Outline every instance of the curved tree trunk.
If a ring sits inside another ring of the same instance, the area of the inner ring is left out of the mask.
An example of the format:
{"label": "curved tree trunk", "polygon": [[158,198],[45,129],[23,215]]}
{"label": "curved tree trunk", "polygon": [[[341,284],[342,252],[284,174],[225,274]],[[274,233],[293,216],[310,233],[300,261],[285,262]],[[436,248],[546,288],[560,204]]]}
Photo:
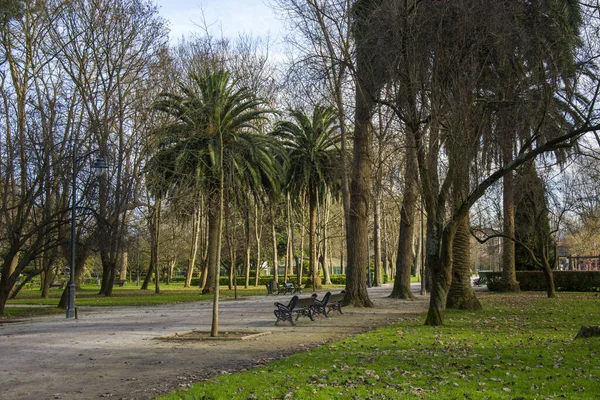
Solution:
{"label": "curved tree trunk", "polygon": [[424,325],[439,326],[443,324],[445,314],[448,290],[452,279],[451,273],[452,245],[455,227],[449,226],[442,230],[442,223],[428,219],[427,228],[428,228],[427,249],[427,268],[432,274],[430,301],[427,317]]}

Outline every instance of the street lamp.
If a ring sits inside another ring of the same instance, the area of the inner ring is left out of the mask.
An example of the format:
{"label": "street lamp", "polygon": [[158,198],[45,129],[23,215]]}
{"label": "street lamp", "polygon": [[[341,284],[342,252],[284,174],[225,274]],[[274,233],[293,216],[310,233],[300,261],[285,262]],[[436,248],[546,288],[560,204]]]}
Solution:
{"label": "street lamp", "polygon": [[[76,230],[76,203],[77,172],[78,174],[77,163],[78,162],[76,141],[73,141],[72,164],[72,194],[71,217],[71,249],[70,270],[70,274],[68,286],[68,291],[66,317],[68,319],[75,318],[75,268]],[[108,168],[108,165],[104,159],[105,158],[98,156],[91,167],[95,170],[100,171]],[[91,152],[81,157],[90,156],[94,152]]]}

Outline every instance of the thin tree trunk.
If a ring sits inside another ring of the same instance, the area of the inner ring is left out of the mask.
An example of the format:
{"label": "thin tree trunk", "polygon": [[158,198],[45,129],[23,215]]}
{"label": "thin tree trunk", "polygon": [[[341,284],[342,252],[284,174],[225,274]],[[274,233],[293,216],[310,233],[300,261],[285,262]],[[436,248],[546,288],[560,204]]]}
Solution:
{"label": "thin tree trunk", "polygon": [[323,220],[323,240],[322,253],[323,261],[322,265],[324,276],[324,283],[327,285],[331,285],[331,280],[329,266],[332,263],[327,263],[328,238],[327,235],[327,227],[329,222],[330,204],[330,194],[328,193],[326,197],[325,204],[323,210],[324,217]]}
{"label": "thin tree trunk", "polygon": [[199,205],[194,211],[192,219],[192,242],[188,262],[188,267],[186,273],[186,278],[185,282],[184,287],[191,287],[191,282],[193,275],[195,267],[198,250],[198,244],[200,235],[201,223],[202,219],[201,218],[201,205]]}
{"label": "thin tree trunk", "polygon": [[202,290],[202,294],[215,293],[215,276],[218,275],[217,270],[219,235],[219,226],[220,222],[219,213],[220,202],[219,204],[220,194],[218,188],[213,188],[208,195],[208,244],[208,253],[206,265],[207,271],[205,275],[206,279],[206,283]]}
{"label": "thin tree trunk", "polygon": [[245,258],[244,265],[245,283],[244,287],[247,288],[249,287],[250,276],[251,256],[251,246],[250,244],[251,240],[250,217],[249,209],[250,205],[247,203],[245,207],[245,212],[246,216],[245,221],[245,235],[246,239],[245,244]]}
{"label": "thin tree trunk", "polygon": [[316,189],[312,188],[309,191],[309,263],[311,275],[309,280],[306,285],[307,288],[311,286],[313,291],[322,288],[321,279],[318,271],[317,227],[317,213],[318,209]]}
{"label": "thin tree trunk", "polygon": [[121,260],[120,277],[121,280],[125,280],[127,279],[128,261],[128,253],[126,250],[122,252]]}
{"label": "thin tree trunk", "polygon": [[262,209],[259,213],[259,206],[258,202],[255,206],[255,237],[257,244],[257,252],[256,269],[255,282],[254,286],[258,288],[260,274],[261,264],[261,248],[262,242],[261,244],[262,232]]}
{"label": "thin tree trunk", "polygon": [[273,206],[271,203],[270,208],[270,214],[272,225],[271,223],[272,242],[273,262],[273,266],[274,270],[273,277],[275,281],[278,281],[278,261],[277,242],[276,227],[275,218],[275,214],[273,211]]}

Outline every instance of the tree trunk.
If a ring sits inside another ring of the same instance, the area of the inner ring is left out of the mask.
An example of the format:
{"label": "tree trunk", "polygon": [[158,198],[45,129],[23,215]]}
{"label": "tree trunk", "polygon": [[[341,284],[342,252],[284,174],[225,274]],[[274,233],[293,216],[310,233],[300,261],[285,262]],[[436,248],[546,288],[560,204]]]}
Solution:
{"label": "tree trunk", "polygon": [[318,271],[318,264],[317,233],[317,210],[318,212],[317,194],[316,189],[310,187],[309,192],[309,255],[310,279],[307,281],[306,288],[311,287],[313,291],[322,288],[321,278]]}
{"label": "tree trunk", "polygon": [[327,229],[329,222],[330,204],[329,200],[330,196],[329,193],[326,197],[326,201],[323,210],[324,215],[322,228],[323,238],[322,255],[323,259],[322,266],[323,270],[324,282],[327,285],[331,285],[330,268],[331,262],[327,263],[328,244]]}
{"label": "tree trunk", "polygon": [[191,287],[191,282],[193,275],[195,267],[198,250],[198,245],[202,218],[201,217],[201,206],[198,206],[194,211],[192,219],[192,241],[188,263],[188,267],[186,273],[186,278],[185,282],[184,287]]}
{"label": "tree trunk", "polygon": [[278,261],[277,242],[276,227],[275,218],[275,214],[273,211],[273,206],[271,203],[270,208],[271,223],[272,242],[273,262],[273,266],[274,270],[273,275],[274,280],[278,281]]}
{"label": "tree trunk", "polygon": [[428,218],[427,228],[427,269],[431,271],[432,277],[430,300],[428,312],[424,325],[437,326],[443,325],[446,307],[448,289],[451,283],[452,276],[451,275],[452,245],[455,228],[446,226],[442,233],[442,222],[433,220],[435,218]]}
{"label": "tree trunk", "polygon": [[[516,279],[515,256],[515,245],[513,240],[515,232],[514,209],[514,175],[512,171],[503,176],[503,228],[505,237],[502,243],[502,261],[503,267],[501,285],[501,290],[507,292],[520,292],[519,284]],[[506,153],[504,157],[509,157]]]}
{"label": "tree trunk", "polygon": [[411,273],[413,262],[413,251],[415,231],[415,215],[417,207],[418,195],[418,169],[416,155],[416,149],[414,141],[414,135],[407,135],[405,174],[405,178],[404,195],[401,210],[400,230],[398,242],[398,249],[396,259],[396,274],[394,282],[394,287],[390,297],[404,299],[414,299],[410,286]]}
{"label": "tree trunk", "polygon": [[542,270],[544,275],[546,286],[547,296],[548,298],[552,298],[556,297],[556,293],[553,276],[553,271],[552,269],[546,260],[545,261],[547,262],[543,262],[543,266]]}
{"label": "tree trunk", "polygon": [[255,237],[257,245],[257,252],[256,267],[255,282],[254,286],[258,288],[260,274],[260,270],[262,265],[261,260],[261,254],[262,222],[262,212],[259,208],[259,204],[257,202],[255,205]]}
{"label": "tree trunk", "polygon": [[381,202],[378,195],[376,194],[374,204],[374,227],[373,232],[374,254],[374,273],[373,286],[378,287],[382,286],[382,280],[381,257],[381,245],[382,241],[381,236],[381,219],[380,215],[381,209]]}
{"label": "tree trunk", "polygon": [[215,275],[217,272],[217,266],[218,250],[217,248],[219,240],[219,198],[219,192],[218,188],[213,188],[208,195],[208,249],[207,264],[206,283],[202,290],[202,294],[215,293]]}
{"label": "tree trunk", "polygon": [[128,252],[123,250],[121,258],[120,278],[122,280],[126,280],[127,276],[128,264]]}
{"label": "tree trunk", "polygon": [[151,232],[153,235],[151,250],[154,256],[150,258],[154,261],[155,280],[155,293],[158,294],[160,293],[160,282],[159,259],[160,230],[161,216],[161,201],[159,197],[156,202],[154,210],[153,219],[153,229]]}
{"label": "tree trunk", "polygon": [[452,281],[449,291],[446,304],[447,308],[475,311],[481,311],[482,307],[472,287],[470,278],[471,274],[470,267],[470,224],[468,216],[458,223],[458,228],[453,242]]}
{"label": "tree trunk", "polygon": [[251,237],[250,220],[250,216],[249,209],[250,205],[247,203],[245,207],[245,213],[246,215],[244,229],[245,227],[245,235],[246,239],[245,244],[245,255],[244,266],[245,282],[244,287],[247,288],[249,287],[250,276],[251,260]]}
{"label": "tree trunk", "polygon": [[353,171],[351,184],[349,224],[348,228],[347,247],[348,263],[344,303],[362,307],[372,307],[373,305],[368,295],[366,281],[368,257],[369,217],[369,201],[371,196],[370,192],[372,187],[371,179],[372,175],[371,157],[372,149],[371,116],[372,102],[366,100],[366,95],[362,94],[361,89],[357,89],[356,98],[353,162]]}

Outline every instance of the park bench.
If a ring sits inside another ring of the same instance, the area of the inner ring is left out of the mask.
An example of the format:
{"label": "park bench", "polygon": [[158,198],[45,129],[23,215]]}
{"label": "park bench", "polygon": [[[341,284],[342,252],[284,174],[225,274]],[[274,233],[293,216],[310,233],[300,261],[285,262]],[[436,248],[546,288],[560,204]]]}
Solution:
{"label": "park bench", "polygon": [[287,282],[280,286],[279,289],[278,294],[284,293],[285,294],[289,293],[290,294],[301,293],[301,287],[297,285],[293,282]]}
{"label": "park bench", "polygon": [[296,304],[298,300],[298,296],[293,296],[288,304],[286,305],[279,302],[275,302],[276,310],[275,308],[274,313],[277,319],[274,325],[278,325],[279,321],[289,321],[292,325],[296,325],[295,324],[292,317],[292,311]]}
{"label": "park bench", "polygon": [[316,298],[316,295],[305,298],[298,298],[297,302],[291,311],[291,312],[296,314],[295,320],[297,321],[300,316],[309,317],[313,322],[314,320],[315,311],[314,306]]}
{"label": "park bench", "polygon": [[341,309],[343,305],[342,303],[344,298],[345,292],[346,291],[342,291],[342,292],[334,294],[330,296],[329,297],[326,305],[327,311],[328,314],[331,310],[336,310],[340,312],[340,314],[343,314],[342,309]]}
{"label": "park bench", "polygon": [[328,317],[328,311],[327,307],[331,294],[331,292],[327,292],[321,300],[317,299],[317,294],[313,294],[312,297],[314,298],[313,309],[315,315],[317,314],[321,314],[325,316],[326,317]]}
{"label": "park bench", "polygon": [[289,321],[292,325],[296,325],[294,321],[299,319],[300,316],[308,317],[314,321],[315,310],[314,305],[316,299],[316,295],[305,298],[299,298],[295,294],[287,305],[277,302],[274,303],[276,307],[274,313],[277,319],[274,325],[278,325],[279,321]]}
{"label": "park bench", "polygon": [[118,286],[123,287],[125,285],[126,281],[127,280],[121,280],[117,281],[114,281],[114,286]]}
{"label": "park bench", "polygon": [[267,291],[267,295],[272,295],[279,294],[280,290],[280,287],[277,281],[273,280],[272,280],[265,284]]}
{"label": "park bench", "polygon": [[52,282],[50,285],[51,290],[53,288],[55,288],[62,289],[64,286],[64,282]]}

